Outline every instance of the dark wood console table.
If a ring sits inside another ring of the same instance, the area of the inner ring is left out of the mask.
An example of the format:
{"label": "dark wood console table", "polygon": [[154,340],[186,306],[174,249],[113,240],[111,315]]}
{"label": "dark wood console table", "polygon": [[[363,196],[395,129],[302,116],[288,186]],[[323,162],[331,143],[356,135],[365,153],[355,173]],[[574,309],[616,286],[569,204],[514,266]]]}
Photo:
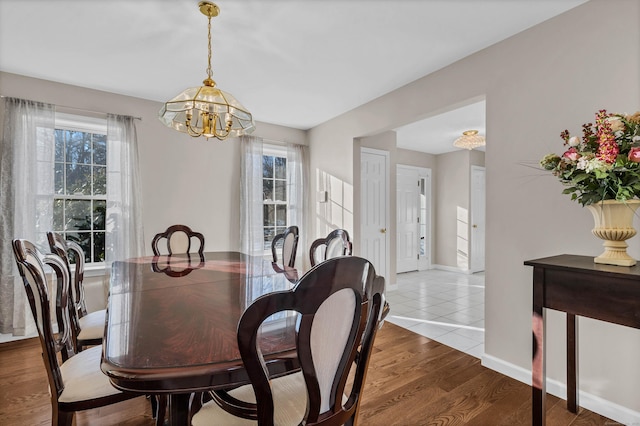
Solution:
{"label": "dark wood console table", "polygon": [[545,342],[545,307],[567,313],[567,409],[576,414],[578,410],[578,364],[577,341],[578,335],[576,315],[582,316],[640,329],[640,265],[629,267],[595,264],[591,256],[559,255],[524,262],[525,265],[533,266],[533,325],[534,341],[532,369],[532,422],[533,426],[545,424],[545,370],[546,365]]}

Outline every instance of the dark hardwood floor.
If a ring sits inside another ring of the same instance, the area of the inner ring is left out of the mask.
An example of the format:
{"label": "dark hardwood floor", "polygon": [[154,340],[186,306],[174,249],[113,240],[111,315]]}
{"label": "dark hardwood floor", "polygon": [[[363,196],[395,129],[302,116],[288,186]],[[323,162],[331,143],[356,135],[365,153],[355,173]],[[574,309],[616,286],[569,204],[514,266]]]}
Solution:
{"label": "dark hardwood floor", "polygon": [[[434,425],[443,426],[454,425],[505,426],[530,425],[531,391],[529,386],[480,366],[480,360],[387,322],[378,333],[367,379],[359,419],[360,425]],[[37,338],[23,341],[0,344],[0,425],[48,425],[52,419],[46,375]],[[149,404],[144,396],[107,407],[76,413],[76,425],[154,425]],[[610,426],[620,424],[584,409],[576,416],[566,410],[564,401],[548,395],[547,406],[547,426],[572,426],[593,425]]]}

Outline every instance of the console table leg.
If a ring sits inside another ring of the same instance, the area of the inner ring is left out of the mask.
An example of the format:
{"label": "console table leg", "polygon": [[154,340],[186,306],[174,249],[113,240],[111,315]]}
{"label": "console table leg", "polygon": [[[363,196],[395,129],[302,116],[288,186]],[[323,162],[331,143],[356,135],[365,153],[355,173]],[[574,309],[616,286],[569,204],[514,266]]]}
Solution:
{"label": "console table leg", "polygon": [[567,369],[567,407],[570,412],[577,413],[579,408],[578,393],[578,355],[577,351],[578,327],[578,323],[574,314],[567,314]]}
{"label": "console table leg", "polygon": [[544,271],[539,268],[534,268],[534,273],[532,325],[533,344],[532,351],[532,426],[544,426],[546,422],[545,413],[546,385],[546,362],[545,331],[546,326],[545,322],[544,301]]}

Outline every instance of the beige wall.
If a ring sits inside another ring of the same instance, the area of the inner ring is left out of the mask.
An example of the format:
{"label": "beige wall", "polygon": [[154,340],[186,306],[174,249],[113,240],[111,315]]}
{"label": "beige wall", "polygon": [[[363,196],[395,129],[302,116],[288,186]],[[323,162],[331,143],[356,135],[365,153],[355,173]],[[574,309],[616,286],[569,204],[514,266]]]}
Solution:
{"label": "beige wall", "polygon": [[[468,258],[459,259],[457,239],[458,233],[458,216],[462,214],[468,219],[469,201],[470,192],[469,187],[470,178],[469,151],[461,150],[437,156],[438,169],[436,173],[438,184],[435,191],[437,201],[434,204],[434,213],[436,217],[436,226],[437,230],[436,241],[434,246],[435,264],[458,268],[465,270],[468,269]],[[465,237],[468,242],[468,228]],[[468,245],[465,252],[468,253]]]}
{"label": "beige wall", "polygon": [[[154,234],[165,230],[168,226],[178,223],[185,224],[205,235],[207,250],[238,250],[240,245],[239,226],[240,146],[236,140],[219,141],[215,139],[193,138],[165,127],[156,117],[161,103],[5,73],[0,73],[0,93],[4,96],[23,98],[79,109],[78,114],[85,110],[134,116],[142,118],[136,124],[138,137],[143,205],[143,219],[147,253],[151,254],[150,241]],[[258,122],[254,135],[268,139],[306,144],[306,132],[265,123]]]}
{"label": "beige wall", "polygon": [[[194,138],[167,128],[156,118],[161,103],[6,73],[0,73],[0,92],[3,96],[23,98],[68,107],[78,108],[77,113],[81,114],[83,110],[128,115],[142,118],[136,122],[140,163],[144,230],[147,254],[152,254],[150,243],[155,233],[163,231],[172,224],[183,223],[204,234],[206,250],[239,250],[240,244],[239,228],[240,204],[240,145],[236,140],[218,141],[214,139]],[[273,140],[306,144],[306,132],[265,123],[258,122],[254,135]],[[103,277],[89,277],[85,280],[88,288],[88,305],[95,310],[104,307]]]}
{"label": "beige wall", "polygon": [[[470,231],[467,224],[470,219],[471,175],[471,165],[485,166],[485,153],[481,151],[460,150],[436,156],[437,168],[435,172],[436,180],[433,205],[434,205],[435,227],[436,231],[434,249],[434,264],[466,271],[469,267],[469,257],[459,254],[459,248],[464,253],[469,254],[469,243]],[[468,242],[459,247],[458,236]],[[459,215],[467,219],[459,223]]]}
{"label": "beige wall", "polygon": [[[486,314],[485,363],[525,380],[529,377],[531,342],[531,268],[523,266],[524,260],[562,253],[597,255],[601,250],[600,243],[589,233],[593,225],[590,214],[561,193],[562,187],[555,179],[535,169],[540,158],[547,153],[562,150],[559,132],[567,128],[579,132],[581,124],[592,120],[594,113],[602,107],[614,112],[634,112],[640,108],[640,4],[637,0],[594,0],[464,59],[310,130],[312,167],[337,175],[352,186],[357,200],[359,175],[354,157],[354,139],[376,134],[484,96],[487,106],[487,132],[486,167],[487,175]],[[603,399],[599,407],[640,416],[639,388],[640,370],[637,355],[640,351],[640,331],[581,318],[580,323],[580,387],[590,396]],[[551,311],[548,316],[548,377],[564,382],[564,316]],[[640,258],[640,238],[635,236],[630,242],[630,253]],[[356,202],[354,225],[355,231],[359,227]]]}

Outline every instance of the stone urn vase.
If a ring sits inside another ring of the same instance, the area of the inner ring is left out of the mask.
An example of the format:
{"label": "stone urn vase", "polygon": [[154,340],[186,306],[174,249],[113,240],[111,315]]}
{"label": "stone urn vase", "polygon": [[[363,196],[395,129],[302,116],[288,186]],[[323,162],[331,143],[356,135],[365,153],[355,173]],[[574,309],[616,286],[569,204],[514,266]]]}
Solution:
{"label": "stone urn vase", "polygon": [[636,260],[629,256],[626,251],[628,246],[626,240],[636,235],[636,231],[633,227],[633,220],[636,210],[640,205],[640,200],[635,199],[624,202],[613,200],[605,200],[587,206],[594,218],[595,226],[592,231],[595,236],[603,240],[604,252],[600,255],[594,258],[595,263],[623,266],[632,266],[636,264]]}

